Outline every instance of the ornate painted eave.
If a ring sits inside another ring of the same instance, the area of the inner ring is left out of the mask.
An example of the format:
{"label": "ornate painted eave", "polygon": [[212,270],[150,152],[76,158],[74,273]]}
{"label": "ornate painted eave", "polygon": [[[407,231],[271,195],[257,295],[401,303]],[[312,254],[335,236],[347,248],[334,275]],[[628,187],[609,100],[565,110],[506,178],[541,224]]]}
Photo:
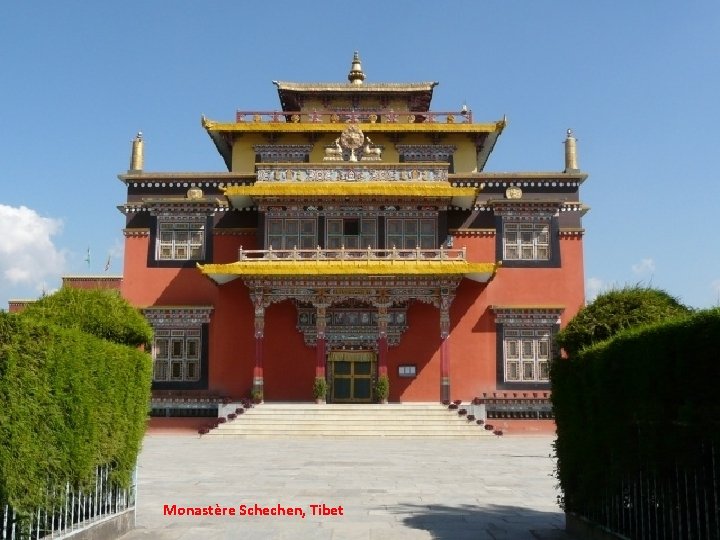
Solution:
{"label": "ornate painted eave", "polygon": [[580,171],[568,172],[546,171],[525,171],[523,172],[490,172],[468,173],[449,173],[449,179],[453,184],[463,182],[475,184],[476,183],[482,183],[495,182],[503,184],[522,186],[522,182],[534,185],[548,183],[547,187],[556,187],[551,184],[573,182],[582,183],[588,178],[588,174]]}
{"label": "ornate painted eave", "polygon": [[186,212],[209,213],[228,208],[228,202],[220,197],[197,197],[193,198],[172,196],[166,197],[155,197],[143,198],[139,201],[130,201],[117,207],[122,213],[126,214],[130,212],[145,211],[156,212],[167,211]]}
{"label": "ornate painted eave", "polygon": [[158,183],[164,185],[171,184],[186,185],[183,187],[195,187],[190,184],[216,184],[220,183],[228,185],[232,183],[238,183],[254,181],[256,175],[245,173],[217,172],[157,172],[132,171],[116,176],[126,184],[151,184]]}
{"label": "ornate painted eave", "polygon": [[434,82],[400,83],[373,83],[353,84],[342,82],[297,82],[273,81],[277,89],[280,102],[283,110],[298,110],[302,98],[319,94],[326,96],[343,96],[364,94],[394,96],[412,96],[419,110],[427,110],[432,99],[433,89],[440,83]]}
{"label": "ornate painted eave", "polygon": [[[347,123],[335,122],[285,122],[282,115],[283,121],[253,122],[220,122],[202,118],[202,125],[211,136],[224,134],[269,133],[340,133],[347,127]],[[382,122],[378,123],[364,122],[357,122],[363,132],[386,133],[404,133],[411,132],[452,134],[450,133],[467,134],[489,134],[501,132],[504,128],[504,122],[476,123],[408,122],[405,117],[409,113],[400,114],[400,120],[396,122]]]}
{"label": "ornate painted eave", "polygon": [[360,86],[354,85],[344,82],[302,82],[272,81],[279,91],[301,91],[316,92],[333,91],[356,92],[398,92],[403,93],[408,92],[431,91],[440,83],[436,82],[414,82],[416,83],[388,82],[364,83]]}
{"label": "ornate painted eave", "polygon": [[446,199],[448,204],[464,208],[472,207],[479,191],[475,188],[454,188],[445,182],[424,181],[420,182],[400,181],[375,181],[367,182],[259,182],[251,186],[235,186],[223,189],[233,207],[240,208],[254,205],[258,199],[288,199],[305,197],[322,198],[342,196],[356,198],[379,197],[388,197],[402,199]]}
{"label": "ornate painted eave", "polygon": [[225,264],[198,264],[199,271],[220,285],[241,277],[291,277],[314,276],[463,276],[478,282],[486,282],[491,279],[497,268],[496,263],[473,263],[463,260],[443,260],[445,261],[395,259],[391,260],[292,260],[254,259]]}

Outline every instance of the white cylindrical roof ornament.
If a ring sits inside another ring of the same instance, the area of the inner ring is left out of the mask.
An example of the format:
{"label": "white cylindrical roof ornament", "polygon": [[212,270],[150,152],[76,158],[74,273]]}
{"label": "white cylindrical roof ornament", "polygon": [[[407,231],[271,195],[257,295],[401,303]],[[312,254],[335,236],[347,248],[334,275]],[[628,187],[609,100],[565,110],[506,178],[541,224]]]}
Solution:
{"label": "white cylindrical roof ornament", "polygon": [[574,171],[578,170],[577,151],[577,142],[571,129],[568,128],[566,140],[564,141],[565,147],[565,172]]}
{"label": "white cylindrical roof ornament", "polygon": [[142,133],[138,132],[136,136],[132,142],[132,146],[130,166],[130,171],[142,171],[144,164],[143,142]]}

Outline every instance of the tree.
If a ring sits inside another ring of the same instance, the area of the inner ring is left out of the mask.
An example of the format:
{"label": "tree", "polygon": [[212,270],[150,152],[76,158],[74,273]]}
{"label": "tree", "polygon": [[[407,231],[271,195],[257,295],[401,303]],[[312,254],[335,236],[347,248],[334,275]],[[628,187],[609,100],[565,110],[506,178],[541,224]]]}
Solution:
{"label": "tree", "polygon": [[607,339],[627,328],[689,315],[692,311],[664,291],[647,287],[634,286],[610,291],[598,296],[594,301],[581,309],[578,313],[556,337],[556,344],[564,350],[571,357],[590,345]]}

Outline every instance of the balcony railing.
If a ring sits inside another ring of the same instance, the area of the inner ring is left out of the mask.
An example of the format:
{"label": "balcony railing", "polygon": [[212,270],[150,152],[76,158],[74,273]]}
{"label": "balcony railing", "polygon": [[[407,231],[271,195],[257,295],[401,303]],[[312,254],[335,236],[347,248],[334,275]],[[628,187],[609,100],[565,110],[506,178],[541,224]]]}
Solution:
{"label": "balcony railing", "polygon": [[271,248],[264,250],[245,250],[241,247],[238,254],[238,261],[266,261],[271,260],[292,262],[297,261],[341,261],[345,260],[360,261],[388,260],[417,261],[466,261],[466,248],[456,249],[446,249],[442,247],[438,249],[399,249],[395,248],[385,249],[374,249],[370,248],[364,249],[324,249],[319,247],[312,249],[275,250]]}
{"label": "balcony railing", "polygon": [[378,123],[444,123],[448,124],[459,123],[472,123],[472,111],[464,110],[452,112],[422,111],[409,111],[395,112],[391,110],[327,110],[313,111],[236,111],[236,122],[262,123],[266,122],[285,123]]}

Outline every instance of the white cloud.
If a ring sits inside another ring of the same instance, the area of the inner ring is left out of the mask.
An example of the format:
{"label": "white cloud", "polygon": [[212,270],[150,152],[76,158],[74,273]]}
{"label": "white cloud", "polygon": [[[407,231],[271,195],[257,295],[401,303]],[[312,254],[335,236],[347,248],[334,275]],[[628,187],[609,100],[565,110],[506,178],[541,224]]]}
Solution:
{"label": "white cloud", "polygon": [[643,258],[640,262],[631,266],[632,272],[639,276],[645,276],[652,275],[656,269],[654,260],[651,258]]}
{"label": "white cloud", "polygon": [[609,289],[609,285],[601,279],[596,277],[589,277],[586,281],[586,301],[589,302],[593,301],[600,293],[604,292]]}
{"label": "white cloud", "polygon": [[713,280],[710,285],[713,292],[714,298],[715,296],[714,300],[716,300],[716,305],[720,305],[720,278]]}
{"label": "white cloud", "polygon": [[24,206],[14,207],[0,204],[0,276],[13,286],[32,286],[40,293],[45,285],[45,278],[50,277],[57,278],[61,273],[65,264],[65,254],[54,245],[52,237],[62,229],[61,220],[41,216],[35,211]]}

